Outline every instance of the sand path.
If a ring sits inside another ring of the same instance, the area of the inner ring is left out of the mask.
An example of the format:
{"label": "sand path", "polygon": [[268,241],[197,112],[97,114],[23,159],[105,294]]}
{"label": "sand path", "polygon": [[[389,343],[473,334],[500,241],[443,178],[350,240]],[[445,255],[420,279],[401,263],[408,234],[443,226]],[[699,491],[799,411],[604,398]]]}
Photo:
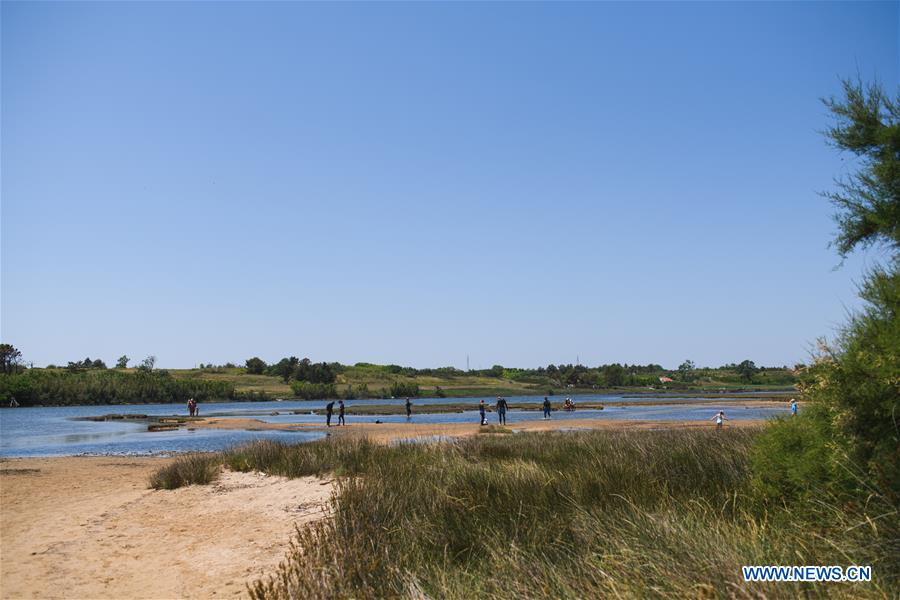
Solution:
{"label": "sand path", "polygon": [[171,459],[108,457],[73,457],[38,459],[13,459],[0,461],[0,598],[200,598],[245,595],[245,584],[273,570],[285,554],[295,524],[319,518],[331,493],[331,484],[314,478],[287,479],[226,471],[216,484],[163,491],[147,489],[148,475]]}

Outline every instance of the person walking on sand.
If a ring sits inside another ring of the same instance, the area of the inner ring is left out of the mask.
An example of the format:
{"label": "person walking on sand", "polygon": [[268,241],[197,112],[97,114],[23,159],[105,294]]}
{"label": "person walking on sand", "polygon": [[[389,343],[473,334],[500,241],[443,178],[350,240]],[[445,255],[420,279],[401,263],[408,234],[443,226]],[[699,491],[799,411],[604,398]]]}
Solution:
{"label": "person walking on sand", "polygon": [[333,414],[334,402],[332,401],[325,406],[326,412],[326,423],[327,427],[331,427],[331,421]]}
{"label": "person walking on sand", "polygon": [[406,414],[407,421],[410,421],[412,412],[411,413],[412,405],[410,398],[408,398],[407,396],[405,404]]}
{"label": "person walking on sand", "polygon": [[543,418],[548,420],[551,416],[551,404],[547,396],[546,398],[545,396],[543,404]]}
{"label": "person walking on sand", "polygon": [[344,401],[340,399],[339,404],[338,425],[345,425],[345,408]]}
{"label": "person walking on sand", "polygon": [[486,408],[484,400],[482,399],[479,404],[480,424],[482,426],[487,424],[486,417]]}
{"label": "person walking on sand", "polygon": [[726,419],[727,421],[724,411],[720,410],[711,420],[716,420],[716,426],[717,430],[723,429],[723,424]]}
{"label": "person walking on sand", "polygon": [[796,400],[792,398],[790,402],[790,407],[791,415],[795,417],[798,411],[798,404]]}
{"label": "person walking on sand", "polygon": [[506,425],[506,414],[508,406],[506,399],[498,396],[496,406],[497,411],[500,425]]}

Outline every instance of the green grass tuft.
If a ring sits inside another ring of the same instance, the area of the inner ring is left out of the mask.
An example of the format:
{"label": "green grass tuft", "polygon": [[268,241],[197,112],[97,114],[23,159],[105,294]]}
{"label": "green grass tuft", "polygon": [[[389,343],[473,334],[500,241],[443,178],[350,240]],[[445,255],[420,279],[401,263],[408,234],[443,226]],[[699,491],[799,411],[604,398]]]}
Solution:
{"label": "green grass tuft", "polygon": [[496,425],[489,425],[478,428],[478,434],[511,434],[514,432],[512,430],[504,426]]}
{"label": "green grass tuft", "polygon": [[170,490],[189,485],[203,485],[211,483],[217,478],[222,460],[218,455],[194,453],[179,456],[171,463],[155,472],[150,479],[150,487],[154,489],[161,489]]}

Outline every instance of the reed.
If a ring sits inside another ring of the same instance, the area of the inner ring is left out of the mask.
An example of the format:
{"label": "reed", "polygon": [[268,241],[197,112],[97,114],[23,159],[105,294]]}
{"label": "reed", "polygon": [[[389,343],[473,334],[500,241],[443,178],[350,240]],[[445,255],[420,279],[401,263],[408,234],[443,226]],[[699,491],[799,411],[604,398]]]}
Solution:
{"label": "reed", "polygon": [[170,490],[189,485],[203,485],[211,483],[217,478],[220,468],[221,460],[218,455],[203,453],[193,453],[179,456],[172,462],[154,473],[151,477],[149,483],[151,488]]}

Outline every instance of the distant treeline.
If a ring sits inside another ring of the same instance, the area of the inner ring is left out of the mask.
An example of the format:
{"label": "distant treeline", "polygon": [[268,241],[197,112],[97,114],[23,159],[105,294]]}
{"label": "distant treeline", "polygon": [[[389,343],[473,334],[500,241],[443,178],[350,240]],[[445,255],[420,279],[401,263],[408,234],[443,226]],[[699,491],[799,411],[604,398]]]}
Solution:
{"label": "distant treeline", "polygon": [[[291,381],[291,388],[294,396],[305,400],[322,399],[342,399],[346,400],[376,398],[387,398],[416,397],[420,395],[419,384],[403,382],[394,382],[391,386],[376,393],[370,391],[367,383],[357,386],[349,385],[340,391],[334,383],[311,383],[304,381]],[[434,395],[440,397],[444,396],[439,387]]]}
{"label": "distant treeline", "polygon": [[[383,365],[362,362],[350,365],[333,362],[313,363],[309,358],[285,357],[270,365],[258,357],[247,359],[243,368],[230,363],[220,366],[205,364],[191,377],[155,369],[156,357],[148,356],[131,369],[127,369],[130,358],[124,355],[117,359],[115,369],[109,369],[103,360],[89,358],[69,362],[64,369],[50,366],[46,369],[24,368],[19,350],[8,344],[0,344],[0,405],[9,405],[13,397],[19,405],[64,405],[162,402],[181,403],[192,397],[200,401],[218,400],[223,401],[266,400],[266,393],[261,391],[237,391],[235,385],[244,385],[255,376],[277,377],[289,386],[295,397],[304,399],[414,397],[424,393],[440,397],[447,395],[485,394],[526,392],[551,395],[562,389],[585,390],[609,388],[646,387],[674,389],[755,384],[786,386],[796,383],[794,370],[784,367],[758,367],[750,360],[715,368],[698,368],[688,359],[675,370],[667,370],[657,364],[607,364],[591,367],[580,364],[563,364],[532,368],[512,368],[494,364],[490,369],[462,370],[452,367],[418,369],[393,364]],[[243,374],[252,377],[242,381]]]}
{"label": "distant treeline", "polygon": [[[528,368],[513,368],[495,365],[490,368],[466,371],[451,367],[417,369],[393,364],[383,365],[361,362],[351,366],[338,363],[313,363],[308,359],[289,357],[270,365],[258,357],[246,360],[246,372],[250,374],[263,374],[281,377],[285,383],[300,382],[311,384],[334,384],[341,375],[347,381],[362,379],[379,379],[390,381],[399,377],[410,378],[428,377],[447,378],[470,376],[493,378],[540,386],[594,388],[617,387],[647,387],[660,385],[662,377],[670,378],[666,383],[670,387],[675,387],[716,382],[737,385],[759,383],[770,385],[792,385],[796,381],[792,370],[786,367],[757,367],[753,361],[748,360],[715,368],[698,368],[688,359],[675,370],[666,370],[660,365],[651,363],[646,365],[613,363],[591,367],[579,364],[551,364],[546,367]],[[416,395],[399,390],[394,396]],[[234,368],[230,364],[220,368]],[[314,389],[301,386],[297,389]]]}
{"label": "distant treeline", "polygon": [[164,370],[127,372],[111,370],[100,370],[92,372],[30,369],[18,374],[0,376],[0,403],[7,405],[14,398],[20,406],[140,403],[183,403],[192,397],[199,401],[210,401],[265,400],[265,394],[250,392],[237,393],[232,383],[212,380],[192,379],[176,379]]}

